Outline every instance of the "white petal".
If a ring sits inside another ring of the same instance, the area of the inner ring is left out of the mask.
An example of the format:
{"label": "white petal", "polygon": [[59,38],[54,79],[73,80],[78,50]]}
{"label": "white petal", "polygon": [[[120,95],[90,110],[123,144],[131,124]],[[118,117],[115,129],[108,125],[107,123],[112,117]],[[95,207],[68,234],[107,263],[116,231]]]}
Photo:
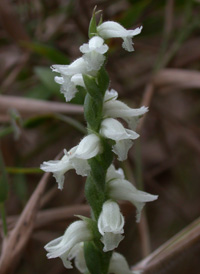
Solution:
{"label": "white petal", "polygon": [[75,86],[79,85],[78,86],[86,87],[85,86],[83,79],[82,74],[76,74],[72,76],[71,80],[74,84]]}
{"label": "white petal", "polygon": [[83,176],[88,176],[90,171],[90,166],[87,161],[86,159],[82,159],[74,157],[75,158],[73,158],[70,160],[73,167],[76,171],[77,174]]}
{"label": "white petal", "polygon": [[53,71],[57,72],[62,74],[62,76],[65,75],[71,76],[78,73],[86,73],[87,71],[85,62],[83,58],[81,57],[77,59],[69,65],[54,65],[51,67]]}
{"label": "white petal", "polygon": [[82,139],[77,148],[75,152],[75,157],[78,158],[85,159],[89,159],[95,157],[101,151],[101,147],[100,140],[98,136],[94,134],[90,134],[88,135]]}
{"label": "white petal", "polygon": [[88,44],[84,44],[80,47],[80,51],[83,53],[88,53],[93,51],[97,52],[101,54],[105,54],[108,50],[108,46],[106,45],[102,45],[104,44],[104,40],[100,37],[99,36],[95,36],[90,39]]}
{"label": "white petal", "polygon": [[109,266],[109,271],[108,271],[109,273],[118,274],[132,274],[132,273],[125,258],[120,254],[116,252],[115,251],[112,255]]}
{"label": "white petal", "polygon": [[113,118],[127,118],[140,116],[144,114],[148,111],[148,108],[143,106],[140,108],[138,108],[134,109],[129,107],[124,103],[118,100],[110,100],[106,102],[105,101],[103,110],[104,114]]}
{"label": "white petal", "polygon": [[85,273],[87,270],[86,262],[84,256],[84,244],[85,243],[81,242],[77,244],[76,244],[70,251],[68,255],[68,260],[70,260],[74,259],[75,265],[78,270],[82,273]]}
{"label": "white petal", "polygon": [[112,21],[108,21],[101,24],[101,25],[97,27],[97,31],[99,35],[100,36],[105,39],[119,37],[124,37],[128,35],[127,31],[123,26],[116,22]]}
{"label": "white petal", "polygon": [[120,167],[117,171],[117,168],[116,170],[113,164],[111,164],[107,171],[106,178],[106,180],[107,182],[114,179],[123,179],[125,178],[123,170]]}
{"label": "white petal", "polygon": [[112,21],[108,21],[101,24],[101,25],[97,27],[97,31],[99,35],[100,36],[105,39],[119,37],[123,39],[124,40],[122,45],[124,49],[128,51],[132,51],[134,50],[132,40],[133,36],[134,36],[140,33],[142,29],[142,27],[137,28],[134,30],[127,30],[122,26],[118,23]]}
{"label": "white petal", "polygon": [[106,118],[108,119],[104,119],[101,125],[100,133],[105,137],[113,140],[117,141],[125,139],[137,139],[139,136],[140,135],[131,130],[127,129],[125,129],[121,123],[116,120],[112,118]]}
{"label": "white petal", "polygon": [[116,100],[118,96],[117,90],[116,92],[114,89],[109,90],[111,91],[107,90],[104,97],[104,103],[110,100]]}
{"label": "white petal", "polygon": [[55,76],[54,79],[55,82],[59,84],[63,84],[64,82],[64,78],[62,77]]}
{"label": "white petal", "polygon": [[80,46],[79,50],[83,53],[87,53],[90,52],[89,44],[84,43],[84,44]]}
{"label": "white petal", "polygon": [[58,188],[62,190],[63,189],[64,179],[64,174],[69,170],[73,168],[69,160],[69,157],[66,155],[65,155],[60,159],[62,160],[57,160],[53,161],[43,162],[40,167],[43,171],[48,172],[52,172],[54,177],[55,177],[56,181],[58,184]]}
{"label": "white petal", "polygon": [[88,241],[92,239],[92,234],[87,225],[84,221],[76,221],[69,226],[62,237],[60,237],[50,242],[44,247],[48,252],[47,257],[50,258],[54,258],[59,257],[65,254],[66,255],[67,254],[68,255],[71,249],[77,244],[81,242]]}
{"label": "white petal", "polygon": [[119,244],[124,238],[125,237],[120,234],[116,234],[109,232],[105,233],[101,238],[101,241],[104,245],[103,251],[106,252],[110,251],[118,247]]}
{"label": "white petal", "polygon": [[137,190],[129,181],[122,179],[113,179],[108,182],[109,192],[111,198],[119,200],[125,200],[129,201],[134,205],[136,206],[137,210],[137,222],[139,222],[140,218],[141,211],[144,206],[145,202],[155,201],[158,197],[157,195],[153,195],[142,191]]}
{"label": "white petal", "polygon": [[95,50],[103,45],[104,41],[101,37],[97,36],[92,37],[89,41],[89,47],[91,50]]}
{"label": "white petal", "polygon": [[98,222],[98,229],[102,236],[101,240],[104,245],[104,249],[102,249],[106,252],[115,248],[119,245],[119,243],[124,237],[121,235],[124,231],[123,226],[124,228],[124,218],[120,211],[118,204],[114,201],[108,200],[103,205],[102,211],[99,217]]}
{"label": "white petal", "polygon": [[131,147],[133,144],[133,142],[132,141],[128,139],[126,139],[122,140],[116,141],[116,143],[113,147],[112,151],[118,156],[118,160],[121,161],[123,161],[127,159],[128,152]]}
{"label": "white petal", "polygon": [[75,97],[75,94],[79,91],[76,88],[75,84],[71,80],[71,76],[65,76],[63,77],[64,81],[62,85],[60,90],[63,95],[64,95],[67,102],[71,100],[71,99]]}
{"label": "white petal", "polygon": [[88,176],[88,175],[90,171],[90,167],[86,159],[77,158],[75,154],[77,150],[78,146],[73,147],[68,153],[69,157],[69,160],[71,164],[76,171],[77,174],[83,176]]}
{"label": "white petal", "polygon": [[95,51],[91,51],[91,52],[84,54],[83,58],[87,64],[87,67],[88,71],[92,71],[92,70],[96,71],[100,69],[103,64],[105,60],[105,56]]}

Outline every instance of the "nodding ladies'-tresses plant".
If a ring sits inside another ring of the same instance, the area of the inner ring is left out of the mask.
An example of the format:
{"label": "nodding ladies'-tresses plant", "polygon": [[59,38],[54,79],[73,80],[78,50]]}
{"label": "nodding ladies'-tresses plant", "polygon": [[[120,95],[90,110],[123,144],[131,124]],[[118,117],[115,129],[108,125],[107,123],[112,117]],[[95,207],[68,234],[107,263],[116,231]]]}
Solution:
{"label": "nodding ladies'-tresses plant", "polygon": [[[133,109],[117,99],[118,95],[114,89],[109,90],[109,78],[105,69],[106,57],[109,48],[104,39],[119,37],[123,39],[123,48],[128,51],[134,51],[133,47],[132,38],[141,32],[142,27],[132,30],[127,30],[117,23],[109,21],[96,25],[96,16],[94,11],[89,28],[89,42],[82,45],[79,49],[83,55],[69,65],[53,65],[52,70],[61,74],[61,76],[56,76],[55,81],[61,85],[61,93],[63,93],[67,101],[71,100],[79,90],[84,90],[85,94],[84,109],[84,115],[87,122],[88,135],[83,138],[78,145],[72,148],[68,152],[64,149],[64,155],[61,160],[44,162],[41,166],[41,169],[47,172],[52,172],[58,184],[58,188],[62,190],[64,183],[64,174],[71,169],[75,169],[77,174],[83,176],[87,176],[85,187],[85,195],[91,207],[91,219],[82,216],[78,216],[82,219],[73,223],[66,229],[64,235],[48,243],[44,248],[48,251],[47,258],[61,257],[63,263],[66,268],[72,268],[71,260],[74,259],[74,263],[80,272],[87,274],[131,273],[125,258],[121,255],[113,251],[119,244],[124,237],[124,218],[117,203],[118,200],[127,200],[134,204],[137,210],[137,214],[136,221],[139,222],[141,211],[145,203],[158,199],[156,195],[152,195],[136,189],[132,184],[125,179],[122,169],[116,170],[113,164],[114,155],[117,155],[118,160],[122,161],[126,159],[128,151],[134,142],[139,136],[135,131],[137,123],[140,117],[148,111],[147,107],[142,107],[137,109]],[[126,121],[130,129],[125,128],[116,118],[120,118]]]}

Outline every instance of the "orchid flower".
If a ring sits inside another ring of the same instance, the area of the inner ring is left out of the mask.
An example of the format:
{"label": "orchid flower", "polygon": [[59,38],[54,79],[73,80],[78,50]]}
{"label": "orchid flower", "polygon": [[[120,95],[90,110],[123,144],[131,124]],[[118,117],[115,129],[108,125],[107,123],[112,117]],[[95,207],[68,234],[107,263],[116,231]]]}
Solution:
{"label": "orchid flower", "polygon": [[122,38],[123,40],[122,47],[129,52],[134,51],[133,44],[132,40],[133,36],[140,34],[141,30],[142,30],[142,26],[137,28],[133,30],[127,30],[122,26],[119,23],[111,21],[108,21],[101,24],[97,27],[97,31],[98,35],[104,39],[115,38]]}
{"label": "orchid flower", "polygon": [[58,184],[58,188],[62,190],[63,189],[64,179],[64,174],[71,169],[75,169],[77,174],[82,176],[86,176],[89,174],[90,168],[89,164],[87,163],[87,159],[89,159],[97,155],[101,150],[100,139],[94,134],[90,134],[88,135],[82,139],[78,146],[73,147],[68,153],[65,149],[64,151],[65,155],[60,159],[62,160],[56,160],[45,162],[42,163],[40,167],[43,171],[48,172],[52,172]]}
{"label": "orchid flower", "polygon": [[84,88],[84,83],[82,78],[82,74],[84,73],[88,73],[87,64],[81,56],[69,65],[52,65],[52,71],[56,72],[61,74],[61,77],[57,76],[54,78],[56,83],[60,84],[61,86],[61,93],[63,93],[65,97],[66,101],[70,101],[75,95],[78,91],[76,87],[78,85],[83,86]]}
{"label": "orchid flower", "polygon": [[121,161],[126,159],[129,148],[133,145],[131,140],[136,140],[139,136],[140,135],[131,130],[124,128],[122,124],[118,121],[115,119],[111,118],[107,118],[102,121],[101,125],[100,134],[101,134],[105,137],[113,140],[117,142],[116,143],[113,147],[113,152],[118,155],[118,159]]}
{"label": "orchid flower", "polygon": [[118,204],[114,201],[108,200],[103,205],[102,211],[99,217],[98,222],[98,229],[102,236],[101,240],[104,245],[103,251],[106,252],[112,250],[118,246],[120,242],[120,241],[125,237],[121,235],[124,231],[123,227],[124,225],[124,218],[120,211]]}
{"label": "orchid flower", "polygon": [[103,109],[103,113],[105,117],[120,118],[121,118],[126,121],[131,129],[134,130],[136,129],[136,126],[140,116],[144,115],[148,110],[148,108],[143,106],[139,108],[134,109],[129,107],[124,103],[118,100],[116,100],[118,95],[116,91],[114,90],[110,90],[112,91],[107,91],[105,96]]}
{"label": "orchid flower", "polygon": [[70,261],[73,257],[73,248],[75,248],[77,244],[82,243],[80,242],[89,241],[93,239],[92,234],[88,227],[87,223],[81,220],[80,220],[71,224],[66,230],[63,236],[53,240],[50,242],[44,247],[48,253],[47,252],[47,256],[49,259],[59,257],[62,259],[63,263],[66,268],[72,268],[71,262]]}
{"label": "orchid flower", "polygon": [[110,262],[109,267],[108,273],[117,274],[138,274],[143,273],[139,271],[133,272],[131,271],[126,260],[124,256],[119,253],[115,252],[113,252]]}
{"label": "orchid flower", "polygon": [[84,60],[87,64],[88,71],[94,70],[95,71],[99,70],[105,60],[105,56],[103,55],[108,51],[108,47],[105,43],[104,45],[104,41],[101,37],[97,36],[93,36],[89,41],[88,44],[83,44],[80,48],[80,50],[83,54],[84,52],[83,58]]}
{"label": "orchid flower", "polygon": [[136,222],[140,222],[141,212],[146,202],[150,202],[155,200],[159,197],[157,195],[153,195],[139,190],[135,187],[129,181],[125,180],[124,175],[122,170],[120,168],[120,172],[116,170],[115,169],[113,165],[111,165],[108,170],[106,179],[108,186],[108,192],[109,196],[113,199],[120,200],[125,200],[129,201],[136,207],[137,211],[136,218]]}

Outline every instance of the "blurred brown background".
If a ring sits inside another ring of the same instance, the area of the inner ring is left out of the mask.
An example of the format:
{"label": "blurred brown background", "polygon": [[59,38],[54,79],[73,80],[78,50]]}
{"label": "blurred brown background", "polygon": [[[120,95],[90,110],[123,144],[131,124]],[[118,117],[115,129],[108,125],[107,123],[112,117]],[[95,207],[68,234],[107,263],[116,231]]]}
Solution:
{"label": "blurred brown background", "polygon": [[[63,234],[66,227],[74,218],[74,214],[90,215],[84,197],[84,179],[71,171],[67,173],[64,191],[59,191],[53,177],[46,178],[41,182],[42,173],[38,167],[45,160],[54,159],[64,148],[69,149],[78,143],[83,134],[81,124],[85,126],[82,110],[83,97],[79,93],[68,105],[59,91],[59,86],[53,80],[55,75],[49,67],[53,64],[68,64],[81,55],[79,51],[80,45],[88,40],[88,27],[94,5],[102,11],[104,20],[115,20],[128,29],[143,25],[142,33],[134,38],[135,53],[125,52],[121,47],[122,40],[114,39],[109,41],[110,52],[107,67],[111,80],[111,87],[118,91],[120,99],[132,107],[149,106],[149,111],[138,127],[141,137],[131,150],[127,161],[122,165],[129,180],[136,184],[138,188],[160,196],[158,201],[146,205],[142,223],[138,226],[135,222],[135,209],[128,203],[122,203],[122,210],[126,218],[126,236],[118,250],[127,257],[130,265],[134,265],[195,220],[198,220],[180,237],[170,242],[170,253],[163,249],[152,262],[144,265],[145,273],[200,274],[199,252],[200,248],[200,231],[198,218],[200,209],[200,186],[199,182],[200,138],[199,120],[200,116],[200,21],[199,17],[200,1],[184,0],[155,1],[151,0],[100,0],[96,1],[66,0],[36,0],[32,1],[22,0],[0,0],[0,6],[0,145],[3,161],[1,161],[1,177],[6,170],[9,187],[9,192],[6,201],[6,211],[9,234],[12,235],[2,250],[2,269],[2,273],[31,274],[40,273],[58,274],[67,273],[77,273],[75,269],[66,271],[59,259],[47,260],[43,246],[50,240]],[[1,242],[3,246],[3,231],[1,222]],[[41,192],[33,193],[38,185]],[[21,214],[26,207],[26,213]]]}

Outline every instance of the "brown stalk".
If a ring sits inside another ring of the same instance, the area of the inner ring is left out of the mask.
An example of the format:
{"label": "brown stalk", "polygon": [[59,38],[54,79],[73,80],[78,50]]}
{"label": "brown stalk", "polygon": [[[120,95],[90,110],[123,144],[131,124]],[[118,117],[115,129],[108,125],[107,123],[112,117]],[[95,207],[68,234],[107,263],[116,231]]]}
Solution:
{"label": "brown stalk", "polygon": [[41,179],[38,185],[25,207],[16,224],[14,228],[10,233],[7,238],[4,239],[0,261],[1,274],[11,274],[14,270],[19,261],[23,251],[32,233],[37,212],[40,205],[40,201],[43,193],[45,189],[49,176],[49,174],[44,174]]}
{"label": "brown stalk", "polygon": [[200,72],[196,71],[180,69],[163,69],[158,72],[157,72],[153,78],[153,83],[158,87],[166,85],[176,85],[180,87],[178,88],[200,88]]}
{"label": "brown stalk", "polygon": [[[74,219],[76,214],[77,215],[81,215],[88,216],[90,215],[90,209],[89,205],[79,204],[75,204],[77,205],[61,207],[45,210],[38,211],[35,220],[34,225],[34,229],[38,229],[46,227],[53,223],[61,221],[65,221],[69,219]],[[20,216],[11,216],[7,218],[8,226],[9,224],[9,229],[11,229],[16,226],[15,225],[19,217]],[[0,226],[1,228],[2,224],[0,221]]]}
{"label": "brown stalk", "polygon": [[164,28],[164,33],[166,37],[169,37],[171,33],[173,26],[173,20],[174,4],[174,0],[168,0],[166,4],[165,13],[165,18],[164,23],[165,21]]}
{"label": "brown stalk", "polygon": [[36,114],[58,112],[58,113],[73,114],[83,113],[83,108],[82,106],[63,103],[57,102],[51,102],[33,99],[29,99],[21,97],[13,96],[0,95],[0,112],[4,113],[8,111],[8,109],[13,108],[18,110],[22,115],[25,114],[30,114],[28,115]]}
{"label": "brown stalk", "polygon": [[182,255],[184,255],[185,252],[190,250],[194,245],[200,241],[200,218],[196,220],[184,229],[169,240],[152,253],[147,257],[136,265],[137,266],[132,267],[132,270],[143,270],[145,274],[158,273],[159,269],[164,269],[173,259],[173,261],[177,258]]}

